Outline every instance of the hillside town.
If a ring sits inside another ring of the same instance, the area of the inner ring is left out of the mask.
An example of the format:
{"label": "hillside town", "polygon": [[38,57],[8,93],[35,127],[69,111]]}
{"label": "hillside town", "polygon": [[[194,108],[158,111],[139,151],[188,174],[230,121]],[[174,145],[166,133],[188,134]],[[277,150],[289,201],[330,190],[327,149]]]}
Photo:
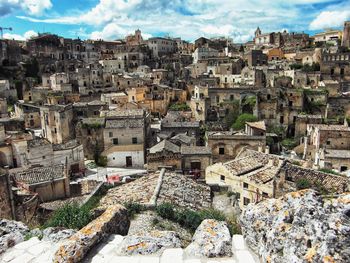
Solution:
{"label": "hillside town", "polygon": [[144,37],[140,29],[122,39],[111,40],[72,39],[49,33],[41,33],[24,41],[0,38],[0,262],[211,262],[208,257],[227,262],[350,262],[350,21],[345,21],[342,29],[328,29],[312,36],[304,32],[266,32],[258,26],[252,40],[237,44],[230,37],[199,38],[192,42],[176,37]]}

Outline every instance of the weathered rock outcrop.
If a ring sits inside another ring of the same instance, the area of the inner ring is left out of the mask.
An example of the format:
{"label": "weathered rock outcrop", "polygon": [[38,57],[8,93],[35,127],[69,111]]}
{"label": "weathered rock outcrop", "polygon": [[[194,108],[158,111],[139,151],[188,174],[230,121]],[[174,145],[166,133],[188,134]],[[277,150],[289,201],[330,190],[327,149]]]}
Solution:
{"label": "weathered rock outcrop", "polygon": [[196,257],[228,257],[232,255],[231,246],[232,246],[232,242],[229,230],[227,226],[226,222],[220,221],[220,222],[212,219],[208,219],[203,221],[197,229],[192,239],[192,243],[185,249],[186,254],[191,257],[191,256]]}
{"label": "weathered rock outcrop", "polygon": [[125,237],[121,244],[119,253],[122,255],[146,255],[161,254],[165,249],[172,248],[181,248],[181,241],[177,233],[170,231],[153,231],[149,233],[141,236],[136,235],[132,235]]}
{"label": "weathered rock outcrop", "polygon": [[0,254],[4,252],[9,248],[12,247],[21,242],[24,241],[25,235],[29,233],[29,229],[26,225],[21,222],[13,221],[4,219],[0,219]]}
{"label": "weathered rock outcrop", "polygon": [[263,262],[350,262],[350,194],[345,194],[341,195],[337,198],[324,198],[312,190],[305,190],[290,193],[278,199],[269,199],[257,204],[249,204],[240,219],[243,233],[248,246],[261,256]]}
{"label": "weathered rock outcrop", "polygon": [[125,235],[127,234],[130,223],[128,216],[127,211],[123,206],[119,205],[108,207],[104,213],[96,219],[91,222],[86,226],[80,230],[66,241],[58,250],[55,254],[54,262],[61,263],[69,263],[78,262],[83,259],[86,254],[91,248],[102,240],[110,234],[118,234]]}
{"label": "weathered rock outcrop", "polygon": [[42,233],[43,237],[42,240],[45,241],[50,241],[56,243],[62,240],[67,239],[74,235],[77,231],[72,229],[66,229],[58,227],[51,227],[44,229]]}

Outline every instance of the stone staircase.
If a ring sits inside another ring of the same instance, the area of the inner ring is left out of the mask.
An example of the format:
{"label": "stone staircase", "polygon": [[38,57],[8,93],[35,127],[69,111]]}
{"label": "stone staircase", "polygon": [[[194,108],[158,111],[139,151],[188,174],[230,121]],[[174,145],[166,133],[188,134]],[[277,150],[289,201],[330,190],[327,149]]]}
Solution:
{"label": "stone staircase", "polygon": [[[229,258],[218,258],[204,259],[189,257],[185,254],[183,248],[178,248],[166,249],[161,255],[149,256],[121,256],[116,253],[117,249],[124,238],[122,235],[111,235],[106,241],[102,242],[92,249],[82,261],[82,263],[109,263],[113,262],[124,263],[190,263],[245,263],[258,263],[259,261],[255,254],[250,251],[246,246],[242,235],[234,235],[232,239],[232,248],[233,256]],[[26,241],[18,244],[14,247],[6,251],[0,258],[0,262],[7,263],[32,263],[53,262],[55,253],[61,244],[45,241],[40,241],[36,236]]]}

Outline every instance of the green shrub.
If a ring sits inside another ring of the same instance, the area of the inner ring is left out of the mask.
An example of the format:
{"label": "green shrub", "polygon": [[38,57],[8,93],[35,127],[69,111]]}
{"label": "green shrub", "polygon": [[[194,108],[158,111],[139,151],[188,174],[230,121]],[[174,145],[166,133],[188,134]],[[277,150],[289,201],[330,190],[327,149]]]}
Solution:
{"label": "green shrub", "polygon": [[336,172],[331,169],[330,169],[323,168],[319,169],[319,171],[330,174],[338,175],[340,174]]}
{"label": "green shrub", "polygon": [[175,213],[173,205],[170,203],[164,203],[157,206],[156,211],[158,215],[166,219],[173,220],[175,216]]}
{"label": "green shrub", "polygon": [[227,197],[235,196],[236,195],[235,192],[229,191],[226,193]]}
{"label": "green shrub", "polygon": [[170,105],[169,110],[176,111],[187,111],[191,110],[189,106],[185,103],[177,103]]}
{"label": "green shrub", "polygon": [[71,204],[67,204],[55,211],[48,221],[44,224],[44,228],[51,227],[63,227],[73,229],[80,229],[88,224],[92,219],[92,214],[87,206],[80,207],[76,202]]}
{"label": "green shrub", "polygon": [[296,183],[296,188],[299,190],[306,189],[310,188],[312,184],[311,183],[308,179],[304,178],[301,178],[297,180]]}
{"label": "green shrub", "polygon": [[236,120],[232,126],[233,129],[235,130],[239,130],[244,129],[246,121],[247,122],[254,122],[258,120],[258,118],[257,117],[253,115],[248,113],[243,113],[245,114],[241,114]]}
{"label": "green shrub", "polygon": [[176,209],[172,204],[166,203],[156,207],[157,214],[163,218],[171,220],[179,224],[192,232],[196,230],[203,220],[208,219],[214,219],[220,221],[226,221],[228,225],[231,234],[239,233],[240,229],[235,220],[227,219],[223,213],[217,210],[213,209],[207,209],[199,211],[194,211],[186,208],[180,209]]}
{"label": "green shrub", "polygon": [[108,157],[104,156],[101,155],[97,157],[97,160],[95,160],[97,165],[102,167],[106,167],[108,162],[107,158]]}
{"label": "green shrub", "polygon": [[145,210],[145,207],[142,205],[138,203],[130,202],[126,202],[128,203],[124,203],[125,208],[127,209],[129,218],[132,219],[136,216],[135,215],[140,213],[140,212]]}
{"label": "green shrub", "polygon": [[297,146],[298,146],[299,140],[292,138],[285,138],[281,143],[282,146],[288,149],[292,149]]}
{"label": "green shrub", "polygon": [[214,219],[220,221],[225,221],[226,219],[225,215],[220,211],[215,209],[211,209],[206,209],[199,212],[199,213],[203,220],[206,219]]}
{"label": "green shrub", "polygon": [[184,226],[194,232],[196,230],[203,220],[203,219],[199,213],[188,209],[188,211],[186,208],[186,210],[182,212],[182,217],[184,221],[183,224]]}

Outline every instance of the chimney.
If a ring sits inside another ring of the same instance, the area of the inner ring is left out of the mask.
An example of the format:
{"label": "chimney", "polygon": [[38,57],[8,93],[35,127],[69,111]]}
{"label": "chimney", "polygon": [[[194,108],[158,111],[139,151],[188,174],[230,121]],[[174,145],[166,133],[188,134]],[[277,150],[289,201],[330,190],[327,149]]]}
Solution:
{"label": "chimney", "polygon": [[265,154],[270,154],[270,151],[269,146],[266,146],[265,149]]}

